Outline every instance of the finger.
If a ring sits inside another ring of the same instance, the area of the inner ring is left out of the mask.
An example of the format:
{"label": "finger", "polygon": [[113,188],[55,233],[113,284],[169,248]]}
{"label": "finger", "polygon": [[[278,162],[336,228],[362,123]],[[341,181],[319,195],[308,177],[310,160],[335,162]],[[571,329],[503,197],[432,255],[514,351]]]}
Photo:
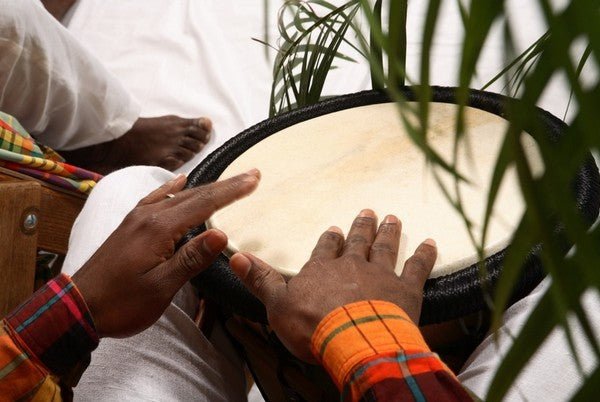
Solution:
{"label": "finger", "polygon": [[369,251],[374,239],[376,231],[377,218],[374,212],[369,209],[363,209],[353,223],[347,237],[344,247],[343,254],[346,255],[357,255],[366,258],[369,256]]}
{"label": "finger", "polygon": [[415,252],[405,263],[403,271],[400,277],[401,280],[405,281],[408,285],[417,289],[422,289],[432,270],[437,256],[437,248],[434,240],[430,239],[427,239],[417,247]]}
{"label": "finger", "polygon": [[332,226],[320,236],[315,247],[312,252],[311,259],[316,258],[332,259],[339,256],[344,244],[344,238],[342,230],[336,226]]}
{"label": "finger", "polygon": [[222,232],[216,229],[211,229],[204,232],[192,239],[178,250],[171,258],[157,268],[157,272],[158,278],[162,279],[163,283],[174,288],[170,290],[176,291],[189,280],[208,267],[225,248],[227,244],[227,236]]}
{"label": "finger", "polygon": [[176,177],[165,183],[160,187],[152,192],[141,200],[139,201],[138,205],[145,205],[155,203],[159,201],[163,200],[167,198],[167,194],[174,194],[182,190],[187,180],[186,176],[182,174],[176,175]]}
{"label": "finger", "polygon": [[276,294],[286,288],[286,283],[282,275],[269,265],[256,257],[246,253],[235,253],[230,260],[230,265],[233,271],[240,279],[247,289],[259,299],[269,310],[269,305],[276,300]]}
{"label": "finger", "polygon": [[238,175],[223,181],[213,183],[184,191],[180,193],[173,199],[174,203],[174,207],[163,212],[164,217],[168,222],[172,222],[176,226],[185,229],[195,227],[204,222],[216,211],[233,202],[248,195],[255,190],[260,179],[260,173],[257,169],[253,169],[243,174]]}
{"label": "finger", "polygon": [[398,256],[399,243],[401,232],[401,224],[397,217],[389,214],[380,225],[374,241],[371,247],[369,257],[369,261],[373,263],[379,264],[392,270],[395,268]]}
{"label": "finger", "polygon": [[248,172],[223,181],[213,183],[179,192],[175,197],[170,199],[168,203],[162,204],[161,210],[156,213],[158,220],[168,227],[172,235],[176,235],[176,241],[189,230],[203,223],[217,210],[251,193],[257,187],[260,176],[259,170],[253,169]]}

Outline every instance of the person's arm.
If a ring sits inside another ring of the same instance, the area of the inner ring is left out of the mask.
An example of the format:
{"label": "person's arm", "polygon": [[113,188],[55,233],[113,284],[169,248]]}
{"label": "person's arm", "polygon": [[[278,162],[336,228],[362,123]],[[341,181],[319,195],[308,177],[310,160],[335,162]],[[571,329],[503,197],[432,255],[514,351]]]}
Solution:
{"label": "person's arm", "polygon": [[70,394],[70,389],[89,361],[90,354],[96,348],[100,337],[126,337],[140,332],[157,321],[177,292],[187,281],[209,266],[228,244],[226,234],[214,229],[203,232],[176,250],[176,245],[186,232],[201,224],[217,210],[251,193],[258,185],[260,174],[254,170],[220,182],[182,191],[186,181],[184,176],[177,177],[142,199],[98,250],[72,278],[62,274],[49,282],[1,322],[0,329],[0,399],[58,401],[65,395]]}
{"label": "person's arm", "polygon": [[69,277],[65,275],[59,275],[41,288],[26,302],[2,320],[0,331],[0,395],[10,400],[29,399],[35,397],[41,400],[60,400],[61,394],[59,379],[67,376],[74,375],[81,362],[85,362],[98,344],[98,336],[86,305],[80,293]]}
{"label": "person's arm", "polygon": [[318,326],[312,338],[312,353],[325,368],[341,391],[344,400],[355,400],[378,401],[382,400],[449,401],[470,401],[471,399],[454,375],[439,358],[436,354],[430,351],[418,328],[403,310],[393,303],[372,300],[357,302],[338,308],[326,316]]}
{"label": "person's arm", "polygon": [[388,216],[378,228],[376,215],[371,210],[363,210],[353,223],[346,239],[339,228],[333,227],[324,233],[318,241],[309,260],[298,274],[287,282],[281,275],[266,263],[247,253],[238,253],[231,258],[231,267],[249,289],[265,304],[270,324],[280,339],[293,354],[309,363],[321,363],[339,388],[344,400],[383,401],[414,400],[419,401],[465,401],[471,399],[452,373],[426,345],[416,324],[421,310],[423,286],[433,267],[437,254],[435,244],[431,239],[423,242],[406,262],[401,276],[394,274],[398,252],[401,227],[397,217]]}

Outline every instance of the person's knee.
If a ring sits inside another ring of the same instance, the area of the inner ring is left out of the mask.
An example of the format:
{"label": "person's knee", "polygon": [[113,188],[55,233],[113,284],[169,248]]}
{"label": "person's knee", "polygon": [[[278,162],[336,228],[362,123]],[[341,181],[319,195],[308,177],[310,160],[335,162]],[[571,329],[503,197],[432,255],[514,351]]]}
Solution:
{"label": "person's knee", "polygon": [[151,166],[133,166],[118,170],[108,175],[101,179],[93,190],[88,200],[88,203],[98,198],[105,200],[112,200],[116,203],[134,204],[149,193],[175,176],[173,173],[159,167]]}
{"label": "person's knee", "polygon": [[161,168],[148,166],[135,166],[116,171],[105,177],[98,183],[91,193],[75,222],[72,229],[69,242],[69,251],[61,271],[72,276],[117,227],[138,202],[152,191],[174,177],[174,174]]}
{"label": "person's knee", "polygon": [[102,182],[104,186],[112,186],[125,183],[131,184],[135,189],[141,187],[145,189],[146,187],[153,190],[158,186],[175,177],[174,173],[160,167],[152,166],[131,166],[113,172],[105,176],[99,183],[99,186]]}

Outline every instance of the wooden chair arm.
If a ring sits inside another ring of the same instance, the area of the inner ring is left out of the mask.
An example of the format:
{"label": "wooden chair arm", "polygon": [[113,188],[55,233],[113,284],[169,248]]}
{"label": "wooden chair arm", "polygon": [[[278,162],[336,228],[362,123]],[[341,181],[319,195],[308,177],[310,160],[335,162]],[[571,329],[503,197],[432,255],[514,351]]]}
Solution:
{"label": "wooden chair arm", "polygon": [[0,279],[0,317],[2,317],[30,296],[34,289],[36,256],[39,249],[62,255],[66,254],[71,228],[85,201],[87,196],[68,192],[35,179],[0,167]]}

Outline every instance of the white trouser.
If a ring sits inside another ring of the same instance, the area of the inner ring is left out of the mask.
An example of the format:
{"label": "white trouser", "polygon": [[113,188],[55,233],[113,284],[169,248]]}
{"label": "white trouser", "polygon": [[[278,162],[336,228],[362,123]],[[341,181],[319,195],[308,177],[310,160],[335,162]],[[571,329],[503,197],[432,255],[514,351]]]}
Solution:
{"label": "white trouser", "polygon": [[40,142],[56,149],[70,150],[111,140],[119,137],[129,130],[140,114],[140,107],[114,76],[109,73],[93,55],[80,45],[76,38],[49,14],[38,0],[0,0],[0,110],[15,116],[30,133]]}
{"label": "white trouser", "polygon": [[[218,350],[208,341],[190,317],[195,307],[190,285],[176,296],[176,301],[169,306],[158,322],[138,335],[124,339],[102,339],[98,348],[92,355],[92,362],[74,391],[75,399],[87,401],[129,401],[133,400],[176,401],[246,401],[244,373],[239,362],[222,348]],[[132,167],[112,173],[98,183],[73,226],[68,252],[62,271],[71,275],[81,267],[116,228],[140,199],[174,176],[171,172],[156,167]]]}
{"label": "white trouser", "polygon": [[[575,358],[568,344],[563,330],[555,329],[529,361],[511,388],[506,398],[509,401],[565,401],[570,399],[583,383]],[[494,339],[494,335],[489,335],[476,349],[466,363],[458,377],[462,384],[484,400],[494,375],[504,356],[513,344],[512,339],[520,333],[527,319],[543,294],[548,290],[550,280],[547,278],[528,296],[511,306],[504,314],[503,325],[499,330],[498,342]],[[569,321],[576,349],[576,353],[584,373],[588,376],[598,364],[589,343],[580,326],[575,324],[574,320]],[[588,292],[583,299],[583,305],[597,338],[600,338],[600,299],[597,293]]]}

